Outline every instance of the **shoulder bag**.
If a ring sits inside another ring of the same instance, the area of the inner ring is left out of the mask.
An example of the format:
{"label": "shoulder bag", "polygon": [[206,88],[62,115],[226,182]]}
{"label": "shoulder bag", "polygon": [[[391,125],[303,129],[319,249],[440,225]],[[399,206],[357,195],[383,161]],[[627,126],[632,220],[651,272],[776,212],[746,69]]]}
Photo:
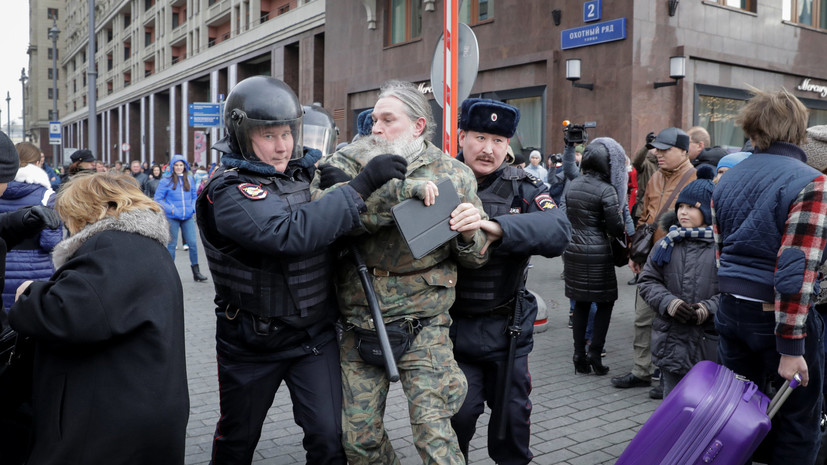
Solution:
{"label": "shoulder bag", "polygon": [[629,249],[629,257],[636,263],[645,263],[650,251],[653,246],[653,240],[654,234],[657,229],[657,222],[660,217],[672,203],[680,192],[684,187],[689,178],[696,170],[692,169],[683,176],[662,207],[651,224],[644,224],[637,227],[631,239]]}

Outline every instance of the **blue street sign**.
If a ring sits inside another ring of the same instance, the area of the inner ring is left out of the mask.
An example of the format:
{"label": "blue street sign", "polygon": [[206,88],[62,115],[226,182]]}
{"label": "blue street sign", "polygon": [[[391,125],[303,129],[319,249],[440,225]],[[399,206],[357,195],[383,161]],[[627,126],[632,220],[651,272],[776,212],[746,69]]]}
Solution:
{"label": "blue street sign", "polygon": [[563,30],[561,33],[561,48],[562,50],[626,39],[626,18],[621,18],[604,22],[592,24],[576,28]]}
{"label": "blue street sign", "polygon": [[584,3],[583,12],[583,21],[588,22],[597,21],[601,19],[601,11],[602,9],[601,0],[592,0]]}
{"label": "blue street sign", "polygon": [[196,102],[188,106],[189,110],[188,114],[190,127],[219,127],[223,126],[222,119],[222,113],[223,103]]}
{"label": "blue street sign", "polygon": [[61,122],[49,121],[49,141],[50,145],[61,145]]}

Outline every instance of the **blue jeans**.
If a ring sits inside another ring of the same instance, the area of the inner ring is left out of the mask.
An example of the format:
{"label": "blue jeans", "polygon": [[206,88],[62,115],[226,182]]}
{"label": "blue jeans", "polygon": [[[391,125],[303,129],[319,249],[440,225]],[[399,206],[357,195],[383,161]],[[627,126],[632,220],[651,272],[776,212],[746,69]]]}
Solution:
{"label": "blue jeans", "polygon": [[[811,308],[806,322],[805,357],[809,373],[809,384],[795,389],[774,418],[772,429],[759,450],[769,454],[769,465],[798,463],[814,463],[821,439],[819,426],[821,410],[824,361],[823,322],[820,315]],[[763,392],[767,392],[768,382],[777,389],[784,382],[777,372],[781,355],[776,351],[775,333],[775,313],[762,311],[762,303],[739,299],[727,294],[722,294],[719,311],[715,315],[715,326],[720,334],[718,353],[721,364],[756,383]]]}
{"label": "blue jeans", "polygon": [[170,231],[170,241],[167,247],[173,259],[175,258],[175,252],[177,245],[177,240],[180,228],[184,240],[189,247],[189,256],[191,265],[198,265],[196,230],[194,216],[192,216],[186,220],[180,220],[167,217]]}

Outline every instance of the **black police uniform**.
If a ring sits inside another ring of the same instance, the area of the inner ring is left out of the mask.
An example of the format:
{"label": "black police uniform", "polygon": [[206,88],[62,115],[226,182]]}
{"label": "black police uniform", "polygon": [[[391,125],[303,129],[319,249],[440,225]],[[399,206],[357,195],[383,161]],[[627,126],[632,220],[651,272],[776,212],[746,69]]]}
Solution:
{"label": "black police uniform", "polygon": [[[451,310],[453,321],[450,332],[456,358],[468,381],[468,393],[461,409],[451,420],[458,437],[461,449],[467,459],[469,443],[474,434],[477,420],[487,402],[492,411],[488,435],[489,455],[497,464],[524,464],[530,462],[532,455],[528,447],[530,435],[529,422],[531,403],[528,396],[532,386],[526,358],[533,347],[533,326],[537,312],[537,301],[525,288],[527,266],[531,255],[558,256],[564,252],[570,239],[570,224],[565,214],[553,202],[544,183],[519,168],[506,165],[487,177],[479,186],[478,195],[489,218],[499,223],[503,230],[503,239],[494,245],[488,263],[479,269],[459,268],[455,302]],[[509,341],[506,329],[515,313],[519,313],[518,320],[521,332],[517,340],[517,347],[506,413],[508,417],[505,440],[497,440],[498,410],[502,388],[498,381],[505,378]]]}
{"label": "black police uniform", "polygon": [[341,387],[340,372],[334,325],[338,314],[331,276],[330,244],[338,237],[360,226],[359,213],[366,209],[359,195],[350,186],[343,186],[316,202],[310,202],[309,184],[315,169],[302,167],[299,160],[291,160],[282,174],[266,163],[248,161],[235,154],[225,154],[219,169],[198,198],[196,214],[216,292],[217,346],[221,415],[214,437],[212,457],[214,463],[250,463],[261,432],[261,426],[283,379],[291,393],[295,421],[305,431],[303,443],[308,463],[345,463],[341,440]]}

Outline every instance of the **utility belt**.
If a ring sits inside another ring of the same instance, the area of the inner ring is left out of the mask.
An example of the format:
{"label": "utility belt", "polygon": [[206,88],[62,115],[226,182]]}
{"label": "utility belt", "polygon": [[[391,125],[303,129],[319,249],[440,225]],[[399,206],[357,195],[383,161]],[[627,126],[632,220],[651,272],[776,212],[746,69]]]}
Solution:
{"label": "utility belt", "polygon": [[[402,356],[406,353],[421,330],[430,323],[430,318],[422,318],[408,317],[385,324],[387,333],[394,359],[398,362]],[[384,367],[384,357],[377,333],[374,329],[364,329],[352,324],[345,324],[344,331],[354,331],[357,352],[366,363],[377,366]]]}
{"label": "utility belt", "polygon": [[408,272],[397,272],[389,271],[381,269],[374,267],[368,267],[368,270],[371,275],[379,277],[392,277],[409,276],[418,275],[426,272],[436,267],[436,264],[425,268],[412,271]]}

